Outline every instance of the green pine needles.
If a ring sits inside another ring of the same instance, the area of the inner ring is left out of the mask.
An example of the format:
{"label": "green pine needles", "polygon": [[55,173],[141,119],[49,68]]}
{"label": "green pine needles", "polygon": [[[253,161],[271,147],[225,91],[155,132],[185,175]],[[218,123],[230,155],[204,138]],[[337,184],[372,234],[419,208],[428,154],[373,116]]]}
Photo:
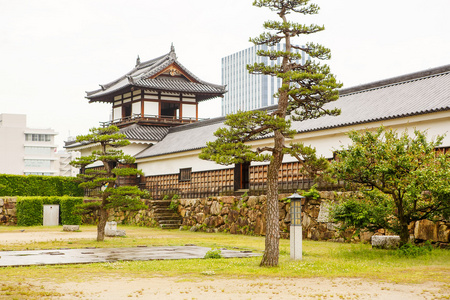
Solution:
{"label": "green pine needles", "polygon": [[[266,57],[272,62],[268,64],[258,63],[246,66],[249,72],[256,75],[266,75],[282,79],[282,86],[273,97],[278,97],[278,107],[273,111],[240,111],[235,114],[228,115],[225,122],[226,127],[218,129],[215,133],[216,140],[207,144],[200,154],[201,159],[209,160],[226,165],[257,161],[265,161],[269,162],[267,177],[268,194],[266,221],[266,247],[261,266],[278,266],[279,246],[278,201],[278,172],[281,166],[284,154],[289,154],[303,161],[305,160],[303,155],[308,156],[314,151],[298,143],[287,144],[284,140],[293,138],[297,131],[291,129],[291,121],[299,121],[318,118],[325,115],[330,115],[334,116],[340,113],[340,109],[324,108],[325,104],[337,100],[339,95],[337,89],[343,85],[337,82],[327,65],[321,64],[319,60],[330,59],[330,50],[320,45],[311,43],[292,43],[292,39],[324,30],[324,26],[314,25],[303,25],[287,19],[288,14],[303,15],[318,14],[319,7],[308,0],[255,0],[253,6],[268,8],[276,13],[280,19],[276,21],[267,21],[263,25],[266,30],[259,36],[249,40],[256,45],[268,45],[256,53],[260,56]],[[253,146],[248,142],[271,137],[274,142],[262,147]],[[282,51],[271,50],[270,46],[273,46],[282,43],[286,46]],[[299,52],[304,51],[310,58],[303,64],[299,63],[303,57]],[[315,160],[313,164],[324,165],[323,161]],[[302,44],[306,46],[297,46]]]}
{"label": "green pine needles", "polygon": [[[140,198],[146,196],[145,192],[140,190],[137,186],[120,186],[118,178],[122,176],[135,176],[143,173],[139,170],[129,166],[135,162],[133,157],[129,155],[125,155],[118,147],[126,146],[130,143],[126,138],[124,134],[119,134],[119,128],[115,126],[111,126],[103,128],[92,128],[89,135],[77,136],[77,141],[94,144],[99,143],[99,150],[92,151],[91,155],[81,157],[70,164],[81,168],[82,172],[78,176],[80,183],[80,187],[91,191],[91,195],[97,196],[100,201],[82,204],[78,206],[78,212],[82,214],[99,213],[99,222],[97,226],[97,241],[104,241],[104,229],[110,212],[115,210],[128,211],[134,211],[146,208]],[[101,162],[104,166],[91,168],[88,167],[97,162]]]}

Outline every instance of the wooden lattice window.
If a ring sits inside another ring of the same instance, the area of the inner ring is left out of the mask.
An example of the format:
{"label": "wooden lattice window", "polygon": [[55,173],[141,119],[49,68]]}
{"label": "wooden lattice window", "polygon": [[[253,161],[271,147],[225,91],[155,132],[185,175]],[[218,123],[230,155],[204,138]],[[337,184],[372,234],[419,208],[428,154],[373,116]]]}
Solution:
{"label": "wooden lattice window", "polygon": [[192,168],[182,168],[184,169],[180,169],[179,177],[179,181],[191,181]]}

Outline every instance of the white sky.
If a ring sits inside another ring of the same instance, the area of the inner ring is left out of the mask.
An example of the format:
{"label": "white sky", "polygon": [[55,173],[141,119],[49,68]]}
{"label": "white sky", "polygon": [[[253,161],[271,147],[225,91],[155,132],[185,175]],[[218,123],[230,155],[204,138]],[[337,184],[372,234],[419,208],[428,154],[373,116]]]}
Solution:
{"label": "white sky", "polygon": [[[106,104],[89,104],[84,92],[97,89],[98,85],[114,80],[134,67],[137,55],[145,61],[167,53],[173,41],[180,62],[204,81],[221,84],[221,58],[251,46],[247,39],[261,34],[263,21],[279,17],[267,9],[252,7],[252,0],[80,0],[73,1],[59,0],[0,0],[0,113],[13,113],[26,114],[28,128],[53,128],[58,132],[57,143],[60,149],[68,137],[87,133],[89,128],[99,126],[99,121],[109,121],[111,106]],[[289,15],[291,19],[300,23],[325,25],[326,31],[293,41],[299,44],[314,41],[332,49],[332,58],[329,62],[332,72],[347,87],[449,64],[450,42],[450,0],[340,0],[315,0],[321,8],[318,16]],[[220,115],[220,99],[201,104],[199,117],[215,117]]]}

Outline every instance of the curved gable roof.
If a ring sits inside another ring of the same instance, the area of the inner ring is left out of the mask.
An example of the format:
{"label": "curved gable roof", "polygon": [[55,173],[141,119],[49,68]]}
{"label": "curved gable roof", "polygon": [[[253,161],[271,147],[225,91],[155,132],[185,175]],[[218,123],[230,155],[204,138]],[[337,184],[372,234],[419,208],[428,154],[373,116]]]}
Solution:
{"label": "curved gable roof", "polygon": [[[212,84],[202,80],[196,76],[180,63],[178,62],[173,44],[169,53],[148,61],[142,62],[138,59],[135,67],[124,75],[109,83],[100,85],[100,89],[88,92],[86,97],[92,102],[99,101],[105,101],[104,97],[112,94],[127,87],[135,86],[140,87],[159,90],[169,90],[174,87],[173,82],[178,82],[178,86],[184,84],[182,92],[198,94],[213,94],[213,97],[223,95],[226,91],[225,86]],[[158,75],[172,65],[176,66],[181,72],[185,76],[189,79],[189,81],[181,80],[170,80],[171,85],[165,86],[169,80],[155,81]],[[201,97],[200,100],[205,100],[212,97]]]}

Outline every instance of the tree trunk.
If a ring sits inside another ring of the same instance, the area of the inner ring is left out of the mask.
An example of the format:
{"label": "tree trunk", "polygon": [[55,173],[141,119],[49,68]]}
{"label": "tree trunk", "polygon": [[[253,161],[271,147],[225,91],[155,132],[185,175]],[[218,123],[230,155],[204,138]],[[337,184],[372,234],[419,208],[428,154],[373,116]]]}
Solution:
{"label": "tree trunk", "polygon": [[105,226],[108,218],[108,214],[107,210],[102,207],[100,210],[99,223],[98,221],[97,230],[97,241],[104,241],[105,231]]}
{"label": "tree trunk", "polygon": [[400,234],[399,232],[400,240],[400,246],[402,246],[408,243],[409,241],[409,236],[408,223],[403,220],[400,220]]}
{"label": "tree trunk", "polygon": [[395,194],[394,196],[394,200],[396,204],[398,213],[398,217],[400,229],[399,235],[400,239],[400,246],[402,246],[408,243],[409,239],[408,221],[407,221],[404,213],[403,200],[400,196],[395,197]]}
{"label": "tree trunk", "polygon": [[264,254],[260,266],[266,266],[270,267],[278,265],[279,255],[279,241],[280,237],[279,228],[278,183],[278,172],[281,166],[283,157],[282,149],[282,145],[284,145],[284,138],[282,134],[277,131],[275,133],[275,145],[272,159],[269,165],[267,177],[268,192],[266,206],[266,225],[265,248]]}

